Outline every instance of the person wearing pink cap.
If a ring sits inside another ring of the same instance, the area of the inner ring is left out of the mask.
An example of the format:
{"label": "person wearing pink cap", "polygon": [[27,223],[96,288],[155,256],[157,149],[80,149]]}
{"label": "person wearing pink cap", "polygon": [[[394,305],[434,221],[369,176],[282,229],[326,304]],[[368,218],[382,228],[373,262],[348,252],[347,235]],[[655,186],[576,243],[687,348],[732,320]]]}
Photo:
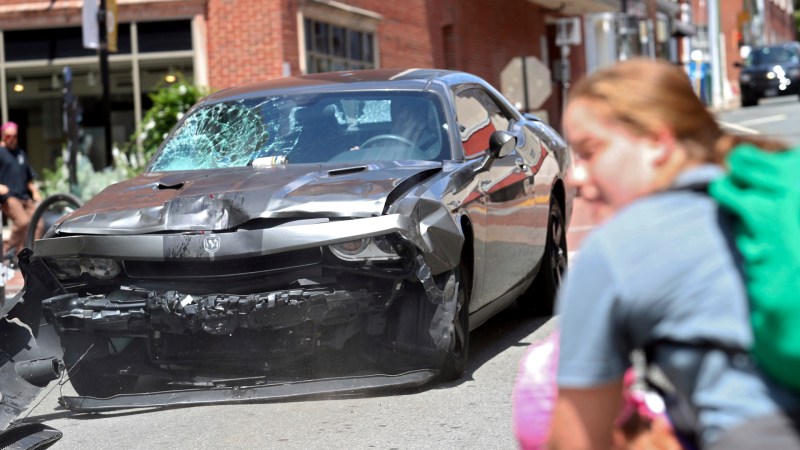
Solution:
{"label": "person wearing pink cap", "polygon": [[4,243],[3,252],[12,251],[16,254],[23,248],[29,224],[36,205],[41,200],[39,191],[34,181],[36,175],[29,163],[27,153],[18,146],[18,125],[13,122],[6,122],[0,129],[4,149],[0,149],[0,202],[2,202],[2,212],[11,223],[11,233],[9,237]]}

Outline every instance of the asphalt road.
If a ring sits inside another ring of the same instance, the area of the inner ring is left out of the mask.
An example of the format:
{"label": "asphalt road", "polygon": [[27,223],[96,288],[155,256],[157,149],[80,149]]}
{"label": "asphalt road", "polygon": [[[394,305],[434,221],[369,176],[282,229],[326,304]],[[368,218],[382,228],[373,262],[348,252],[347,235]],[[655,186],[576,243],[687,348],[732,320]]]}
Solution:
{"label": "asphalt road", "polygon": [[470,360],[466,375],[458,382],[433,384],[422,389],[396,394],[268,403],[190,407],[160,410],[132,410],[110,413],[78,414],[62,409],[57,402],[58,394],[75,395],[68,383],[60,387],[53,382],[33,404],[26,421],[42,421],[63,432],[63,438],[52,447],[56,449],[95,449],[116,447],[128,449],[181,448],[203,449],[207,448],[356,449],[419,449],[442,448],[465,449],[510,449],[516,447],[511,416],[511,396],[519,360],[530,343],[543,338],[552,331],[554,320],[523,318],[513,306],[473,332]]}
{"label": "asphalt road", "polygon": [[800,113],[800,100],[797,95],[766,99],[762,99],[757,107],[737,108],[720,112],[717,116],[719,123],[727,130],[736,134],[767,137],[779,139],[794,146],[800,146],[800,129],[797,125],[797,118]]}

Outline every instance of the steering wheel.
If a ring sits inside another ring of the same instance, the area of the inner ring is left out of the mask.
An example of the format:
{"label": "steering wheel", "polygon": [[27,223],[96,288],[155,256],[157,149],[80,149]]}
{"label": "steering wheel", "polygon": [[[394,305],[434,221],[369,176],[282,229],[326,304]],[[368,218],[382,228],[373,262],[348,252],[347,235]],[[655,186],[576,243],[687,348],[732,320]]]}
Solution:
{"label": "steering wheel", "polygon": [[369,147],[373,145],[377,142],[385,140],[388,141],[397,141],[409,147],[413,150],[420,150],[416,144],[410,140],[404,137],[398,135],[390,134],[380,134],[372,137],[368,139],[361,144],[361,148]]}

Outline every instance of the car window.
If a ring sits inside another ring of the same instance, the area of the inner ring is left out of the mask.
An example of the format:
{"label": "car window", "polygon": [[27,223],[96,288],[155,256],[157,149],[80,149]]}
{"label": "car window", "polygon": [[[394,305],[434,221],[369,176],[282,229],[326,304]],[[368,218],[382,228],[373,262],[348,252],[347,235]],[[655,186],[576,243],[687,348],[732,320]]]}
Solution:
{"label": "car window", "polygon": [[281,164],[389,160],[418,160],[441,161],[450,157],[446,121],[439,98],[430,93],[389,91],[385,92],[359,92],[338,94],[281,96],[238,100],[205,106],[190,112],[166,141],[151,163],[149,171],[193,170]]}
{"label": "car window", "polygon": [[489,138],[495,130],[509,130],[509,120],[498,105],[487,92],[478,88],[468,88],[457,93],[455,102],[457,118],[459,125],[462,144],[466,158],[485,152],[489,145]]}
{"label": "car window", "polygon": [[795,49],[784,47],[765,47],[763,48],[758,48],[751,51],[746,60],[746,65],[762,65],[788,63],[800,63],[800,53]]}

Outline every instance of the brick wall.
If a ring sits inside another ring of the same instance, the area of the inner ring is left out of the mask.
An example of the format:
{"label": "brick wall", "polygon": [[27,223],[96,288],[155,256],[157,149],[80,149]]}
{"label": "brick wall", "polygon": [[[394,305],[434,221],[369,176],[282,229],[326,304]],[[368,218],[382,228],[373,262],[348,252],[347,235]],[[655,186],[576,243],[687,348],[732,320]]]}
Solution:
{"label": "brick wall", "polygon": [[281,1],[209,0],[207,20],[207,48],[209,72],[209,83],[212,88],[217,89],[259,81],[280,76],[283,57],[283,47],[284,37],[282,31],[284,22]]}
{"label": "brick wall", "polygon": [[[543,9],[526,0],[511,0],[503,3],[501,9],[493,0],[473,0],[469,1],[447,0],[440,1],[412,0],[389,2],[382,0],[346,0],[341,3],[379,13],[383,18],[379,23],[377,32],[381,67],[445,67],[447,58],[455,62],[456,68],[477,74],[494,84],[499,83],[499,73],[512,57],[522,55],[541,55],[538,36],[545,31]],[[208,0],[208,50],[211,85],[217,88],[281,76],[283,62],[289,62],[293,75],[299,72],[299,54],[296,18],[300,0],[255,2],[244,0]],[[456,56],[446,54],[443,32],[444,26],[451,26],[453,31],[452,50]]]}
{"label": "brick wall", "polygon": [[792,41],[797,39],[794,21],[792,15],[783,6],[779,0],[767,0],[766,4],[767,14],[766,13],[767,28],[772,30],[774,39],[773,43],[778,43]]}
{"label": "brick wall", "polygon": [[[245,0],[208,0],[208,36],[209,80],[212,87],[220,88],[283,76],[283,62],[288,63],[292,74],[298,74],[300,70],[300,56],[297,15],[301,0],[268,0],[256,2]],[[386,2],[382,0],[351,0],[343,3],[383,15],[377,31],[381,67],[433,67],[433,52],[428,25],[428,8],[425,0],[408,0],[401,2]]]}

